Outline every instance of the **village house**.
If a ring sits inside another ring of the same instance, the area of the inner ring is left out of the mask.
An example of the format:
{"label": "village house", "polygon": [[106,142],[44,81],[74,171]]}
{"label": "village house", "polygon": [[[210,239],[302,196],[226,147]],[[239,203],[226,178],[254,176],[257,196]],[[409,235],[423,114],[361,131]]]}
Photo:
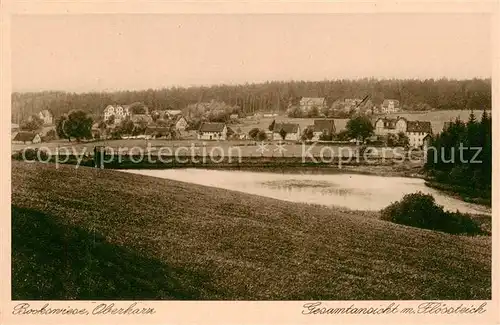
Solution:
{"label": "village house", "polygon": [[177,115],[175,123],[175,129],[178,131],[185,131],[188,125],[188,123],[185,117],[181,115]]}
{"label": "village house", "polygon": [[381,112],[385,114],[393,113],[396,112],[400,111],[400,103],[398,100],[392,99],[385,99],[381,105]]}
{"label": "village house", "polygon": [[313,136],[312,140],[315,141],[319,141],[321,136],[326,136],[331,137],[336,131],[334,120],[335,119],[319,119],[314,121]]}
{"label": "village house", "polygon": [[408,136],[409,142],[410,147],[414,147],[417,148],[422,147],[428,144],[431,138],[432,133],[431,122],[427,121],[408,121],[407,124],[406,135]]}
{"label": "village house", "polygon": [[115,119],[115,124],[118,124],[124,119],[128,116],[130,116],[130,113],[128,105],[124,107],[120,105],[112,106],[114,105],[109,105],[104,109],[103,116],[105,121],[109,120],[113,115]]}
{"label": "village house", "polygon": [[52,125],[53,123],[53,114],[48,110],[47,109],[40,111],[38,115],[42,120],[44,125]]}
{"label": "village house", "polygon": [[379,118],[375,123],[375,135],[380,136],[386,136],[390,134],[396,135],[400,133],[404,133],[408,137],[409,141],[409,145],[412,147],[421,147],[425,145],[430,139],[432,132],[431,123],[427,121],[408,121],[406,118],[398,117],[394,119],[384,118]]}
{"label": "village house", "polygon": [[407,128],[407,121],[405,118],[399,117],[393,119],[383,117],[385,118],[378,118],[375,123],[375,128],[374,133],[378,136],[386,136],[389,134],[397,134],[401,132],[405,133]]}
{"label": "village house", "polygon": [[299,103],[299,107],[302,112],[308,112],[315,107],[320,111],[325,107],[326,107],[326,101],[324,97],[318,98],[306,97],[302,97]]}
{"label": "village house", "polygon": [[13,143],[32,144],[40,143],[41,142],[41,138],[39,134],[38,133],[21,131],[16,134],[13,139]]}
{"label": "village house", "polygon": [[[300,140],[301,137],[300,128],[299,124],[293,123],[276,123],[274,124],[273,133],[273,140],[281,140],[296,141]],[[282,134],[285,134],[285,138],[283,140]]]}
{"label": "village house", "polygon": [[198,140],[226,140],[227,134],[227,127],[225,123],[211,123],[205,122],[200,125],[200,127],[198,133]]}

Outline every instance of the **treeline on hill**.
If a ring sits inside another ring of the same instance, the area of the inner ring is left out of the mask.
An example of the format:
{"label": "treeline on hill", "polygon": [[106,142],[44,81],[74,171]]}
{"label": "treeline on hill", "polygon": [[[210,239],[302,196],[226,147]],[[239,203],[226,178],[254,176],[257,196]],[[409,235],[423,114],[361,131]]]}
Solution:
{"label": "treeline on hill", "polygon": [[467,189],[472,189],[475,194],[486,197],[491,196],[492,168],[492,122],[491,115],[484,111],[480,120],[471,112],[468,122],[464,122],[458,119],[450,123],[446,129],[432,140],[431,145],[428,149],[427,154],[426,168],[431,176],[438,182],[455,186]]}
{"label": "treeline on hill", "polygon": [[346,98],[363,98],[369,96],[374,105],[379,105],[385,99],[396,99],[400,101],[403,109],[412,110],[430,106],[437,110],[454,109],[491,109],[491,79],[449,80],[450,79],[404,80],[392,79],[388,80],[366,79],[355,80],[295,81],[277,81],[254,84],[234,85],[216,85],[209,87],[176,87],[154,90],[78,93],[70,93],[55,91],[48,91],[33,93],[12,93],[12,121],[18,122],[44,109],[50,109],[56,118],[73,109],[81,109],[94,115],[100,115],[105,107],[110,104],[128,104],[140,101],[152,110],[173,109],[183,109],[190,104],[201,102],[208,102],[212,100],[223,102],[231,106],[238,106],[244,114],[260,111],[278,111],[285,112],[289,104],[296,105],[301,97],[326,97],[328,107],[336,101]]}

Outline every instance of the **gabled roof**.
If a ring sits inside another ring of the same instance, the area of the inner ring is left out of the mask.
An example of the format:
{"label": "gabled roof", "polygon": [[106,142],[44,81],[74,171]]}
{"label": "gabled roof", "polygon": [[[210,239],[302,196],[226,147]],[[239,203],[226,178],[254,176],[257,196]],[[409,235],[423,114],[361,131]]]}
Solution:
{"label": "gabled roof", "polygon": [[199,130],[201,132],[221,132],[224,130],[225,124],[223,123],[213,123],[205,122],[201,124]]}
{"label": "gabled roof", "polygon": [[317,132],[322,132],[326,130],[328,132],[335,132],[335,126],[334,119],[321,119],[317,120],[314,120],[314,131]]}
{"label": "gabled roof", "polygon": [[407,132],[422,132],[430,134],[432,133],[431,122],[427,121],[408,121],[407,124]]}
{"label": "gabled roof", "polygon": [[281,132],[282,128],[286,133],[294,133],[298,132],[299,128],[299,124],[293,123],[275,123],[273,130],[274,133],[278,133]]}
{"label": "gabled roof", "polygon": [[166,110],[165,112],[170,115],[174,116],[182,113],[182,111],[180,110]]}
{"label": "gabled roof", "polygon": [[174,120],[176,123],[180,120],[183,119],[187,121],[187,119],[181,114],[176,115],[174,116]]}
{"label": "gabled roof", "polygon": [[382,126],[386,129],[395,129],[396,127],[396,123],[398,119],[385,118],[384,116],[384,118],[380,118],[374,123],[378,123],[379,120],[382,120],[384,124],[384,126]]}
{"label": "gabled roof", "polygon": [[17,133],[13,140],[16,141],[22,141],[24,142],[31,141],[39,134],[32,132],[24,132],[22,131]]}

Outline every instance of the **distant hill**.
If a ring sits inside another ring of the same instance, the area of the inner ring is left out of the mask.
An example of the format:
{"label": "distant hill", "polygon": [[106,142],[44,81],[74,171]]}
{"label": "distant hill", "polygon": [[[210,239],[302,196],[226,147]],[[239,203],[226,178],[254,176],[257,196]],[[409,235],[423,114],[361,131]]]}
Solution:
{"label": "distant hill", "polygon": [[373,79],[353,80],[295,81],[275,81],[256,84],[234,85],[217,85],[209,87],[170,88],[153,90],[80,93],[71,93],[56,91],[48,91],[33,93],[20,93],[16,92],[12,94],[12,122],[17,122],[44,109],[50,109],[56,118],[72,109],[82,109],[99,116],[108,104],[126,104],[140,102],[151,110],[182,109],[191,104],[213,100],[239,106],[243,112],[272,111],[284,112],[290,103],[302,97],[325,97],[329,106],[337,99],[370,97],[373,104],[378,105],[385,99],[398,99],[404,109],[412,110],[424,103],[438,110],[477,109],[491,109],[491,79],[470,79],[466,80],[434,79],[422,80],[408,79],[404,80],[392,79],[381,80]]}

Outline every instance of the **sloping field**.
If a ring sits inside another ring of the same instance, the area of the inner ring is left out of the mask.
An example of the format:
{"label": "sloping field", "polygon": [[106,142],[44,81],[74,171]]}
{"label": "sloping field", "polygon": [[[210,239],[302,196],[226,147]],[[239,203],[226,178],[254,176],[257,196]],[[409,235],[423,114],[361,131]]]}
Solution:
{"label": "sloping field", "polygon": [[12,299],[292,299],[296,300],[311,299],[333,300],[358,299],[489,299],[491,295],[491,237],[464,237],[406,227],[378,220],[375,213],[347,211],[287,202],[235,192],[108,170],[96,170],[82,167],[30,164],[12,161]]}

